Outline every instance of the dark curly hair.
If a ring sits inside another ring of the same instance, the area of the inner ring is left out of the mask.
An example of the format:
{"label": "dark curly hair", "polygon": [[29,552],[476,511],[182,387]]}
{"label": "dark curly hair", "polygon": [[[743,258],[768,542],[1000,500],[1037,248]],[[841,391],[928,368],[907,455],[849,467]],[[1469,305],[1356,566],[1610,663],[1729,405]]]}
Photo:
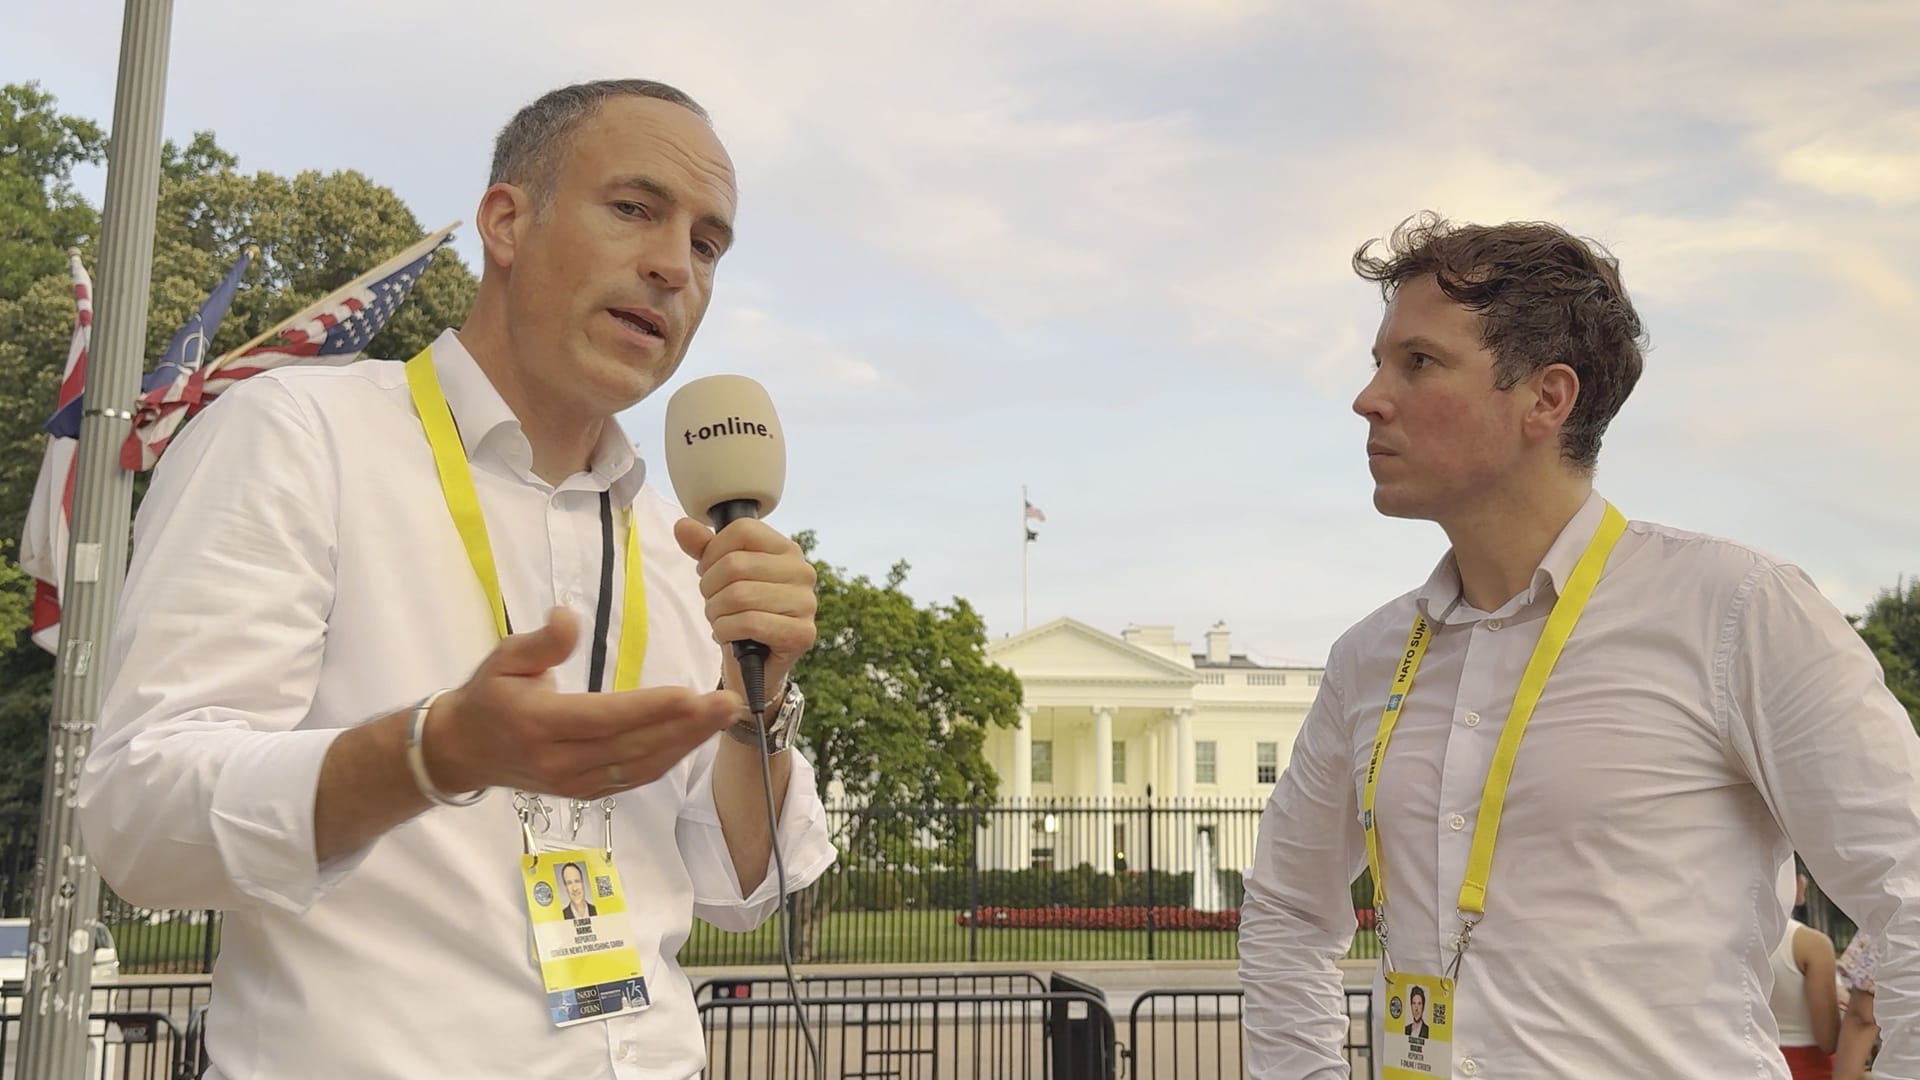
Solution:
{"label": "dark curly hair", "polygon": [[1562,457],[1581,471],[1591,472],[1597,462],[1602,435],[1635,386],[1643,368],[1644,327],[1623,286],[1617,261],[1599,243],[1583,240],[1548,222],[1515,222],[1493,226],[1452,223],[1437,215],[1425,212],[1401,223],[1386,241],[1386,255],[1370,254],[1380,239],[1369,240],[1356,251],[1352,264],[1358,276],[1379,284],[1388,300],[1407,281],[1432,275],[1444,294],[1481,317],[1483,345],[1495,356],[1495,386],[1507,391],[1531,373],[1556,362],[1569,366],[1579,378],[1579,395],[1562,433]]}

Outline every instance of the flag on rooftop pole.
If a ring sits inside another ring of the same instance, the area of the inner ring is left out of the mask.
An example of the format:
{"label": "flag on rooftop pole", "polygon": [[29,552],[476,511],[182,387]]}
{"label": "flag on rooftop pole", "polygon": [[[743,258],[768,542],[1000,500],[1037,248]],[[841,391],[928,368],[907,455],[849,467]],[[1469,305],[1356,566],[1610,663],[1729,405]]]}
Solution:
{"label": "flag on rooftop pole", "polygon": [[[68,249],[76,306],[76,321],[53,415],[48,422],[49,436],[26,518],[19,553],[19,565],[37,581],[31,612],[31,638],[37,645],[57,655],[61,606],[70,537],[69,528],[74,490],[78,427],[93,317],[91,282],[76,248]],[[54,424],[70,411],[74,427],[71,435],[53,434]]]}
{"label": "flag on rooftop pole", "polygon": [[1044,513],[1031,502],[1023,484],[1023,531],[1024,535],[1022,569],[1022,632],[1027,629],[1028,619],[1029,549],[1037,537],[1032,523],[1047,521]]}
{"label": "flag on rooftop pole", "polygon": [[340,365],[356,360],[369,341],[385,327],[459,222],[426,237],[247,344],[191,370],[180,369],[153,387],[145,387],[135,410],[133,429],[122,446],[121,465],[128,470],[151,469],[182,423],[234,383],[270,369],[296,364]]}

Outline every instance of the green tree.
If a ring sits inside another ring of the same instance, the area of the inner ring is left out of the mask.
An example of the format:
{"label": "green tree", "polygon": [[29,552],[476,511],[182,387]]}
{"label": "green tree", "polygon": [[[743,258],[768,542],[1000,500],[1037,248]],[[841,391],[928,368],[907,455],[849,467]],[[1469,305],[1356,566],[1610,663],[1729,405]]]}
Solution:
{"label": "green tree", "polygon": [[1901,581],[1877,595],[1863,615],[1849,619],[1880,660],[1889,687],[1913,720],[1916,730],[1920,730],[1920,577],[1910,581]]}
{"label": "green tree", "polygon": [[[921,872],[966,865],[973,856],[974,833],[960,816],[918,814],[912,808],[928,805],[985,806],[995,801],[999,779],[982,753],[987,728],[1017,726],[1022,687],[1012,672],[987,660],[985,622],[964,598],[919,606],[902,588],[910,566],[898,561],[880,585],[816,558],[819,641],[795,673],[808,695],[808,712],[799,741],[815,768],[821,796],[837,795],[853,806],[887,807],[885,814],[847,814],[835,842],[843,854],[827,881],[802,905],[800,935],[804,953],[838,890],[834,879],[847,870],[880,868]],[[811,559],[817,542],[813,533],[795,536]]]}
{"label": "green tree", "polygon": [[56,113],[52,96],[29,83],[0,86],[0,298],[17,297],[37,278],[62,272],[66,264],[65,249],[93,237],[99,216],[71,186],[75,167],[104,162],[106,139],[100,128],[89,120]]}
{"label": "green tree", "polygon": [[[10,541],[0,579],[0,803],[37,807],[52,672],[51,659],[10,622],[6,613],[32,593],[13,560],[45,446],[44,424],[51,411],[73,330],[74,310],[66,248],[78,246],[84,263],[95,275],[100,214],[71,185],[76,167],[104,162],[105,138],[98,124],[58,112],[53,97],[30,84],[0,86],[0,537]],[[395,193],[357,172],[241,173],[237,156],[220,147],[211,132],[198,132],[184,147],[170,142],[163,149],[145,355],[149,366],[249,245],[260,252],[212,346],[216,353],[238,347],[373,267],[425,235],[421,225]],[[442,250],[385,330],[370,343],[369,355],[403,358],[416,352],[444,327],[461,323],[477,283],[456,253]]]}

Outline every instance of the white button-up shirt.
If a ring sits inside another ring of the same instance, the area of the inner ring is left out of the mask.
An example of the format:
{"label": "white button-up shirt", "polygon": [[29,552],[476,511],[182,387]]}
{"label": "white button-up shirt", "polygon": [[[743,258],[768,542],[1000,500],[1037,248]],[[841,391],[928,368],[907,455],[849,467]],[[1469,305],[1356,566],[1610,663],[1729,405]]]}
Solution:
{"label": "white button-up shirt", "polygon": [[[1620,541],[1542,696],[1519,749],[1493,862],[1485,910],[1459,972],[1452,1048],[1458,1072],[1488,1078],[1673,1076],[1787,1078],[1769,1006],[1770,957],[1786,922],[1775,888],[1781,865],[1798,849],[1822,888],[1868,931],[1886,934],[1887,958],[1875,1008],[1887,1040],[1875,1076],[1920,1078],[1914,1027],[1920,990],[1920,741],[1859,636],[1799,570],[1725,541],[1634,521]],[[1600,522],[1604,504],[1596,493],[1561,533],[1523,593],[1490,614],[1465,604],[1450,555],[1422,588],[1379,609],[1335,643],[1321,689],[1264,816],[1244,908],[1241,948],[1251,1075],[1272,1080],[1344,1078],[1346,1021],[1335,964],[1355,932],[1348,884],[1366,866],[1359,796],[1391,678],[1417,611],[1438,625],[1382,766],[1376,802],[1392,959],[1397,969],[1441,974],[1453,955],[1457,901],[1492,753],[1548,612]]]}
{"label": "white button-up shirt", "polygon": [[[487,602],[455,529],[399,363],[371,361],[338,368],[283,368],[240,383],[189,425],[164,457],[141,509],[95,742],[78,790],[85,840],[105,879],[134,904],[225,910],[207,1037],[216,1076],[685,1078],[704,1066],[704,1043],[689,984],[675,961],[695,915],[729,930],[751,929],[778,907],[775,874],[743,900],[714,807],[710,780],[718,742],[709,742],[651,785],[618,796],[613,838],[652,1008],[562,1030],[550,1025],[519,874],[522,840],[509,791],[496,790],[472,808],[433,807],[347,859],[316,866],[312,811],[320,763],[339,732],[465,681],[498,641]],[[650,629],[641,685],[713,689],[721,669],[692,564],[671,537],[678,508],[653,489],[617,425],[610,422],[589,468],[554,488],[532,473],[531,448],[505,403],[450,330],[434,344],[435,363],[465,444],[515,629],[533,629],[555,603],[581,613],[582,647],[553,673],[562,691],[585,691],[602,550],[599,492],[638,514]],[[813,881],[833,859],[811,766],[796,753],[780,834],[793,890]],[[624,568],[615,573],[607,656],[617,656]],[[599,805],[585,812],[579,846],[603,843]],[[566,839],[566,800],[552,799],[558,839]]]}

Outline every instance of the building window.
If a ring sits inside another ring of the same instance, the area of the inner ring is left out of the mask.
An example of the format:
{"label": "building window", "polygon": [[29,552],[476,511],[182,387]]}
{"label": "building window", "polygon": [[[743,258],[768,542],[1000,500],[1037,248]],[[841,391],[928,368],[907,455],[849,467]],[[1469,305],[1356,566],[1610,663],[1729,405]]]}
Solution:
{"label": "building window", "polygon": [[1053,783],[1053,747],[1050,740],[1034,740],[1031,745],[1031,781],[1037,783]]}
{"label": "building window", "polygon": [[1272,784],[1277,782],[1278,772],[1278,744],[1274,742],[1257,742],[1256,764],[1257,782],[1261,784]]}
{"label": "building window", "polygon": [[1212,741],[1200,741],[1195,743],[1195,783],[1200,784],[1217,784],[1217,744]]}
{"label": "building window", "polygon": [[1030,847],[1030,865],[1033,869],[1050,871],[1054,868],[1055,852],[1055,836],[1058,826],[1058,820],[1054,814],[1050,812],[1043,815],[1035,816],[1030,826],[1034,834]]}
{"label": "building window", "polygon": [[1308,687],[1318,687],[1321,682],[1321,675],[1316,673],[1309,673],[1306,677]]}
{"label": "building window", "polygon": [[1112,745],[1112,754],[1111,775],[1114,783],[1126,783],[1126,746],[1124,742],[1115,741]]}

